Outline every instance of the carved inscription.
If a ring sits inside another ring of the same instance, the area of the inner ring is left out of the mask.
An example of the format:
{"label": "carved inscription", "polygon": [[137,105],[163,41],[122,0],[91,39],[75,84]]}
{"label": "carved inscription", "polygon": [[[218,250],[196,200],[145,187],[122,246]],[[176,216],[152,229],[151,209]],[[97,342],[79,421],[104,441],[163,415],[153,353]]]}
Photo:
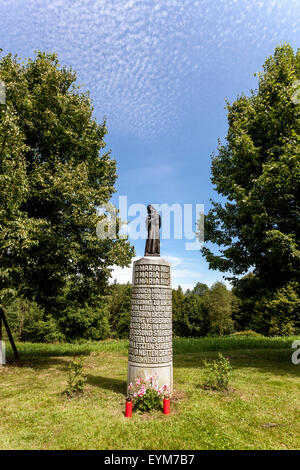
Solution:
{"label": "carved inscription", "polygon": [[141,264],[135,266],[134,275],[134,280],[133,278],[134,285],[155,285],[170,286],[170,267],[166,265],[152,264]]}
{"label": "carved inscription", "polygon": [[[164,363],[172,361],[172,292],[171,288],[159,287],[159,285],[170,285],[170,267],[159,265],[145,265],[135,265],[134,284],[132,292],[132,299],[130,333],[129,360],[136,363],[155,364]],[[137,285],[146,285],[150,283],[149,287],[140,287]]]}

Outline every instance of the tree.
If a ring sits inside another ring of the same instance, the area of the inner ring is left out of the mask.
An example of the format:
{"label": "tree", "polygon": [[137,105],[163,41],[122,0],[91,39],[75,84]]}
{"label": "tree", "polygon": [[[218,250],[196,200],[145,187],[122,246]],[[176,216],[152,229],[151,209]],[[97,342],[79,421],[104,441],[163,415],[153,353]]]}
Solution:
{"label": "tree", "polygon": [[300,329],[300,316],[299,318],[300,306],[299,285],[295,282],[288,283],[284,286],[273,291],[264,290],[260,288],[258,278],[251,274],[249,274],[240,280],[236,287],[233,288],[234,299],[235,299],[232,316],[238,330],[253,330],[266,335],[276,335],[276,336],[296,334]]}
{"label": "tree", "polygon": [[132,285],[130,283],[124,284],[120,284],[116,282],[111,286],[110,302],[109,302],[111,330],[115,334],[120,338],[128,338],[130,322],[131,304]]}
{"label": "tree", "polygon": [[227,289],[225,285],[221,282],[215,282],[211,287],[206,296],[206,301],[208,309],[210,326],[209,331],[213,334],[222,335],[232,333],[234,330],[234,325],[231,317],[232,309],[232,300],[233,300],[231,291]]}
{"label": "tree", "polygon": [[253,271],[253,277],[247,279],[247,290],[251,290],[249,284],[254,283],[261,296],[265,295],[266,291],[275,293],[289,284],[294,286],[295,293],[299,296],[300,250],[299,244],[300,238],[300,114],[299,99],[295,99],[295,85],[299,86],[300,72],[300,48],[295,55],[290,46],[286,44],[281,47],[277,47],[274,54],[265,61],[263,73],[259,74],[259,86],[256,92],[252,91],[250,98],[241,94],[233,104],[227,103],[228,115],[228,131],[225,145],[219,143],[217,155],[212,156],[212,180],[218,193],[228,199],[224,204],[211,201],[213,206],[205,218],[205,240],[219,245],[219,253],[214,253],[206,246],[201,249],[211,268],[230,273],[228,278],[238,285],[241,276]]}
{"label": "tree", "polygon": [[195,286],[192,291],[192,293],[197,295],[202,296],[206,295],[209,289],[207,285],[203,283],[198,282]]}
{"label": "tree", "polygon": [[205,336],[208,331],[208,316],[207,307],[204,299],[199,295],[192,292],[188,289],[184,295],[182,289],[179,285],[177,290],[172,290],[173,310],[173,330],[176,336],[191,337],[196,337]]}
{"label": "tree", "polygon": [[172,317],[173,331],[175,335],[180,336],[182,335],[181,322],[183,304],[185,296],[181,287],[180,285],[176,290],[172,288]]}
{"label": "tree", "polygon": [[[1,233],[0,237],[0,289],[13,287],[21,294],[30,299],[34,299],[48,311],[55,311],[60,305],[59,300],[64,298],[65,306],[71,302],[82,306],[87,302],[94,303],[99,295],[105,292],[112,265],[127,266],[133,255],[133,249],[126,240],[97,239],[96,224],[106,216],[98,214],[97,208],[110,199],[114,191],[114,184],[117,177],[115,160],[111,158],[110,151],[102,153],[105,146],[104,137],[107,132],[105,120],[99,125],[93,116],[93,109],[88,93],[81,93],[76,83],[76,74],[70,69],[60,66],[56,55],[38,52],[34,60],[29,59],[25,64],[9,54],[0,58],[0,77],[6,85],[6,105],[0,105],[0,195],[1,199],[0,218]],[[69,281],[68,296],[64,297],[62,292]]]}

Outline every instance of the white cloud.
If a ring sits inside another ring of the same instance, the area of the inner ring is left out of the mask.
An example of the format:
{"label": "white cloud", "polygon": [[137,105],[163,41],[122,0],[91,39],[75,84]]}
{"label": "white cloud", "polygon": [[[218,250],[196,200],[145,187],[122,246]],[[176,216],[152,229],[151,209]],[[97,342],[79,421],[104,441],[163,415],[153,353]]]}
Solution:
{"label": "white cloud", "polygon": [[[209,279],[203,272],[200,264],[194,263],[187,259],[168,254],[163,256],[163,258],[171,263],[171,274],[172,288],[176,289],[180,285],[184,291],[187,289],[193,289],[197,282],[202,282],[208,285],[209,287],[218,280],[224,282],[229,289],[231,287],[229,282],[222,279],[222,275],[218,275],[218,279],[213,276]],[[117,266],[113,266],[112,272],[111,283],[115,280],[119,283],[123,283],[132,282],[132,277],[133,261],[140,259],[140,257],[134,257],[130,266],[131,267],[121,268]]]}
{"label": "white cloud", "polygon": [[115,280],[119,283],[124,284],[122,283],[132,282],[132,277],[133,261],[135,261],[140,258],[134,257],[129,267],[122,268],[118,266],[113,266],[112,269],[111,277],[110,281],[112,284]]}
{"label": "white cloud", "polygon": [[109,125],[117,131],[129,132],[136,135],[151,136],[174,129],[181,119],[191,100],[202,92],[205,81],[214,79],[216,51],[222,50],[222,58],[232,44],[236,44],[231,64],[219,61],[217,74],[231,73],[234,64],[245,51],[244,47],[257,48],[276,33],[280,31],[280,37],[298,33],[296,19],[299,14],[299,0],[238,0],[167,0],[63,0],[10,0],[0,0],[1,20],[1,30],[8,45],[23,43],[28,51],[39,49],[58,52],[61,62],[74,67],[78,72],[80,79],[92,93],[92,97],[100,116],[107,114]]}

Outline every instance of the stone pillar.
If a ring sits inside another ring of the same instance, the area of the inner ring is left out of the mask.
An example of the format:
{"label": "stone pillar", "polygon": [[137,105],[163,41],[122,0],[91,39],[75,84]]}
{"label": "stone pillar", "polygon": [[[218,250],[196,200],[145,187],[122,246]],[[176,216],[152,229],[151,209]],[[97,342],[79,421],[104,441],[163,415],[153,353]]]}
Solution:
{"label": "stone pillar", "polygon": [[145,257],[133,262],[132,300],[131,305],[130,340],[129,349],[128,372],[128,385],[132,382],[134,383],[136,378],[141,376],[147,379],[150,376],[157,374],[160,386],[166,384],[172,392],[173,386],[172,330],[172,300],[171,277],[171,267],[170,263],[159,257]]}

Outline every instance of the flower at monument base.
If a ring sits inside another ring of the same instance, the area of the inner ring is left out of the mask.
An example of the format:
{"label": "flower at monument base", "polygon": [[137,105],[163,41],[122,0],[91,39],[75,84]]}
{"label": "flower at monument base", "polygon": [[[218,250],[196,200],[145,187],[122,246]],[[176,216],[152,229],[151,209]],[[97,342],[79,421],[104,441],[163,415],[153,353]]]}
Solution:
{"label": "flower at monument base", "polygon": [[135,380],[135,384],[130,383],[128,387],[128,395],[131,397],[135,407],[139,411],[150,411],[153,409],[157,409],[162,410],[162,401],[165,397],[169,390],[166,384],[159,386],[159,379],[157,375],[154,375],[147,378],[139,377]]}

